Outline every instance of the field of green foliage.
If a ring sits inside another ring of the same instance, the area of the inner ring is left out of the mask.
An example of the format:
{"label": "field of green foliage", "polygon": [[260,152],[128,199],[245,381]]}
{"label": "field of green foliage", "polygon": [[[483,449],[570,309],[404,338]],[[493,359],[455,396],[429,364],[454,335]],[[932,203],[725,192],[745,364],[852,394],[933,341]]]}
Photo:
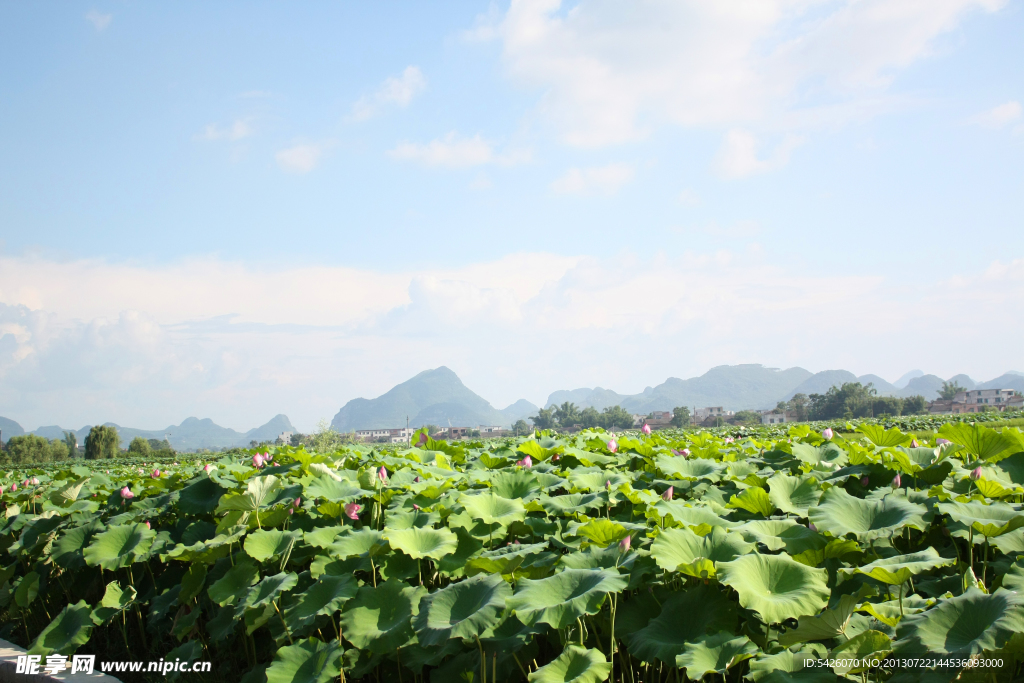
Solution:
{"label": "field of green foliage", "polygon": [[[423,683],[556,683],[722,681],[1020,681],[1024,671],[1024,435],[1017,428],[919,418],[919,424],[784,425],[780,428],[614,435],[600,430],[468,443],[436,442],[418,433],[414,447],[380,449],[349,445],[329,454],[293,449],[160,463],[120,460],[58,463],[0,471],[0,636],[39,654],[95,653],[98,660],[209,660],[211,674],[178,674],[179,679],[280,683],[325,683],[331,679]],[[938,667],[913,661],[926,655],[943,659]],[[126,672],[124,680],[154,680]]]}

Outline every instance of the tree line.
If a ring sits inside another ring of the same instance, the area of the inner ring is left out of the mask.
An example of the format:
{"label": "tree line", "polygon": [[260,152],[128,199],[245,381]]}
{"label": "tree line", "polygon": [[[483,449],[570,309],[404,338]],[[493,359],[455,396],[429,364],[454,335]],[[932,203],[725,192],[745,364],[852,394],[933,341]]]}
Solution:
{"label": "tree line", "polygon": [[838,387],[833,386],[824,394],[813,393],[809,395],[796,394],[788,401],[779,401],[776,411],[793,413],[798,421],[912,415],[927,412],[927,401],[921,394],[904,398],[889,396],[878,396],[877,391],[870,382],[865,385],[858,382],[847,382]]}
{"label": "tree line", "polygon": [[79,448],[75,432],[65,431],[63,439],[49,439],[33,434],[11,437],[4,446],[0,458],[0,464],[20,464],[56,462],[78,458],[93,460],[115,458],[125,454],[142,457],[154,457],[173,456],[175,452],[167,440],[150,439],[135,437],[130,443],[126,451],[120,449],[120,436],[114,426],[99,425],[91,428],[84,441],[83,448]]}
{"label": "tree line", "polygon": [[[606,429],[625,429],[633,426],[633,415],[618,405],[607,407],[602,411],[590,406],[581,409],[572,402],[565,402],[561,405],[538,409],[538,414],[529,418],[535,428],[542,429],[556,429],[569,430],[578,427],[585,429],[599,427]],[[672,426],[682,427],[687,426],[690,420],[689,408],[678,407],[673,410]]]}

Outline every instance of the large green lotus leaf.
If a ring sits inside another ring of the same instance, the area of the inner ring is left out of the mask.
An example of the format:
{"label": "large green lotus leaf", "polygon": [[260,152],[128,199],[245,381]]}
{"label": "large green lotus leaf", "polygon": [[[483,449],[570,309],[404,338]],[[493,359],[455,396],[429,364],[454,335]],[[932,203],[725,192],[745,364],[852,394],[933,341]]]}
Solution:
{"label": "large green lotus leaf", "polygon": [[771,501],[768,492],[762,488],[754,486],[746,489],[729,499],[729,501],[726,507],[734,509],[743,509],[753,514],[758,514],[764,517],[769,517],[775,511],[775,506]]}
{"label": "large green lotus leaf", "polygon": [[329,554],[338,559],[344,559],[355,556],[362,557],[372,557],[383,553],[389,545],[380,531],[368,528],[364,528],[356,531],[351,531],[344,535],[338,537],[329,547]]}
{"label": "large green lotus leaf", "polygon": [[28,650],[28,654],[47,656],[54,653],[69,655],[79,647],[88,641],[93,627],[92,610],[84,599],[73,605],[67,605],[38,635]]}
{"label": "large green lotus leaf", "polygon": [[508,585],[500,575],[481,574],[460,582],[453,583],[423,598],[419,606],[419,612],[414,621],[414,627],[420,644],[425,646],[440,645],[452,638],[472,638],[497,625],[499,616],[512,592]]}
{"label": "large green lotus leaf", "polygon": [[592,543],[603,548],[619,542],[629,535],[629,531],[621,524],[602,518],[596,518],[578,527],[575,534],[586,538]]}
{"label": "large green lotus leaf", "polygon": [[347,480],[337,480],[333,477],[321,475],[315,478],[304,487],[304,495],[310,499],[322,498],[328,501],[342,503],[352,502],[371,494],[371,492],[364,490]]}
{"label": "large green lotus leaf", "polygon": [[972,501],[965,503],[952,501],[938,504],[938,509],[940,513],[949,515],[953,519],[974,529],[974,531],[988,537],[996,537],[1024,526],[1024,512],[1019,511],[1009,504],[1001,503],[985,504],[978,501]]}
{"label": "large green lotus leaf", "polygon": [[652,544],[650,551],[658,566],[667,571],[675,571],[699,578],[713,578],[716,572],[715,563],[729,561],[754,550],[754,544],[745,542],[739,534],[726,532],[722,527],[712,527],[711,531],[702,537],[688,528],[679,528],[667,529],[659,534]]}
{"label": "large green lotus leaf", "polygon": [[495,473],[491,478],[491,490],[497,495],[503,498],[512,499],[530,500],[538,495],[541,489],[541,485],[536,476],[528,470],[522,469],[517,471]]}
{"label": "large green lotus leaf", "polygon": [[266,475],[252,478],[248,481],[245,492],[234,494],[225,494],[220,500],[215,512],[232,511],[255,512],[268,504],[279,487],[279,480],[273,475]]}
{"label": "large green lotus leaf", "polygon": [[599,495],[591,493],[574,493],[557,496],[542,496],[539,500],[540,504],[549,515],[556,516],[566,513],[572,513],[597,508],[603,506],[603,500]]}
{"label": "large green lotus leaf", "polygon": [[405,509],[400,511],[388,511],[385,524],[386,529],[401,530],[417,528],[421,528],[432,527],[441,521],[441,515],[436,512],[430,512],[420,509]]}
{"label": "large green lotus leaf", "polygon": [[671,501],[659,500],[653,507],[661,517],[669,515],[678,522],[691,526],[699,526],[703,524],[713,527],[722,527],[728,529],[738,527],[741,523],[724,520],[709,509],[704,507],[694,507],[687,505],[682,500],[675,500]]}
{"label": "large green lotus leaf", "polygon": [[89,481],[89,477],[84,477],[73,482],[69,482],[50,493],[49,498],[52,503],[60,507],[68,507],[77,500],[84,486]]}
{"label": "large green lotus leaf", "polygon": [[350,574],[343,575],[325,575],[320,577],[318,581],[304,590],[299,597],[298,601],[291,605],[285,612],[285,620],[292,631],[296,631],[308,624],[318,615],[332,615],[343,607],[344,603],[356,595],[358,588],[357,580]]}
{"label": "large green lotus leaf", "polygon": [[354,598],[348,602],[341,618],[344,637],[359,649],[383,654],[394,651],[412,641],[414,636],[411,624],[412,616],[417,613],[420,601],[428,591],[422,587],[410,587],[398,580],[388,580],[374,587],[367,585],[361,587]]}
{"label": "large green lotus leaf", "polygon": [[839,559],[845,556],[861,552],[858,542],[853,540],[838,538],[829,539],[824,547],[811,549],[792,555],[794,560],[812,567],[819,567],[826,559]]}
{"label": "large green lotus leaf", "polygon": [[218,580],[213,583],[207,591],[211,600],[221,606],[237,604],[241,598],[247,594],[250,586],[256,583],[259,577],[259,570],[252,561],[245,559],[239,561]]}
{"label": "large green lotus leaf", "polygon": [[29,571],[18,584],[15,594],[15,601],[17,605],[23,608],[28,606],[38,597],[40,576],[34,571]]}
{"label": "large green lotus leaf", "polygon": [[630,483],[630,479],[621,473],[611,470],[587,471],[573,470],[569,478],[572,485],[577,489],[586,491],[599,492],[608,489],[616,489],[624,484]]}
{"label": "large green lotus leaf", "polygon": [[529,683],[595,683],[606,680],[611,672],[611,665],[600,651],[593,649],[588,649],[574,645],[569,645],[557,658],[528,675]]}
{"label": "large green lotus leaf", "polygon": [[330,526],[318,527],[303,534],[303,540],[307,545],[319,548],[327,548],[347,532],[348,528],[343,526],[334,525]]}
{"label": "large green lotus leaf", "polygon": [[1009,568],[1003,576],[1001,582],[1002,587],[1012,591],[1020,593],[1024,592],[1024,563],[1017,561]]}
{"label": "large green lotus leaf", "polygon": [[922,530],[928,527],[924,516],[929,512],[925,506],[909,502],[905,497],[889,494],[880,499],[862,499],[854,497],[838,486],[832,486],[822,497],[819,505],[809,510],[809,520],[821,531],[827,531],[837,537],[852,533],[861,541],[871,541],[880,538],[887,538],[907,525]]}
{"label": "large green lotus leaf", "polygon": [[83,554],[86,564],[93,566],[98,565],[104,569],[113,570],[130,565],[140,556],[148,552],[157,534],[143,523],[116,525],[95,536],[89,546],[85,548]]}
{"label": "large green lotus leaf", "polygon": [[294,588],[297,584],[298,578],[296,574],[289,572],[282,572],[275,575],[265,577],[248,591],[246,599],[246,605],[251,608],[258,608],[270,605],[279,599],[282,594]]}
{"label": "large green lotus leaf", "polygon": [[244,550],[251,557],[262,563],[276,555],[280,555],[291,551],[295,544],[302,539],[303,533],[298,530],[286,531],[276,529],[272,530],[258,530],[248,535],[244,543]]}
{"label": "large green lotus leaf", "polygon": [[546,578],[536,580],[524,579],[519,582],[515,595],[506,602],[507,608],[515,611],[516,615],[525,625],[532,626],[538,623],[546,623],[556,628],[563,628],[585,614],[597,614],[606,594],[621,591],[627,586],[627,579],[613,570],[601,569],[567,569],[562,572]]}
{"label": "large green lotus leaf", "polygon": [[1024,632],[1024,596],[1001,588],[989,595],[976,588],[972,587],[960,596],[939,601],[935,607],[924,612],[905,616],[898,625],[895,652],[911,654],[930,653],[971,656],[1003,647],[1013,634]]}
{"label": "large green lotus leaf", "polygon": [[783,473],[778,473],[768,479],[770,501],[775,507],[784,512],[801,517],[807,517],[808,509],[817,505],[820,499],[822,492],[817,479],[811,475],[796,477]]}
{"label": "large green lotus leaf", "polygon": [[178,508],[184,513],[197,516],[211,513],[216,509],[221,498],[227,490],[208,477],[202,477],[180,490],[178,498]]}
{"label": "large green lotus leaf", "polygon": [[705,479],[712,482],[720,481],[724,466],[712,460],[704,458],[686,458],[675,456],[659,456],[655,462],[656,466],[666,477],[693,480]]}
{"label": "large green lotus leaf", "polygon": [[91,618],[96,625],[102,625],[118,614],[126,610],[134,603],[137,596],[135,588],[130,586],[125,590],[115,581],[108,583],[100,603],[93,611]]}
{"label": "large green lotus leaf", "polygon": [[810,662],[820,659],[812,649],[808,648],[797,651],[783,650],[775,654],[769,655],[763,653],[757,658],[750,661],[749,679],[757,683],[835,683],[836,679],[834,672],[828,668],[817,666],[809,666]]}
{"label": "large green lotus leaf", "polygon": [[857,606],[857,599],[850,595],[843,595],[835,607],[824,610],[821,614],[813,616],[803,616],[799,618],[797,628],[789,630],[779,637],[779,644],[786,648],[798,643],[836,638],[845,633],[848,624]]}
{"label": "large green lotus leaf", "polygon": [[841,568],[840,571],[848,574],[857,573],[864,574],[874,579],[890,585],[899,585],[904,583],[916,574],[939,567],[952,565],[956,563],[956,558],[942,558],[933,547],[928,547],[924,551],[879,559],[861,567],[851,568]]}
{"label": "large green lotus leaf", "polygon": [[200,593],[204,585],[207,572],[207,565],[200,563],[192,563],[181,580],[181,590],[178,597],[178,601],[183,604],[189,602]]}
{"label": "large green lotus leaf", "polygon": [[458,536],[447,528],[438,529],[428,528],[409,528],[411,529],[391,530],[385,529],[386,537],[392,548],[405,553],[414,559],[418,559],[426,557],[437,560],[456,551],[458,547]]}
{"label": "large green lotus leaf", "polygon": [[827,586],[828,571],[810,568],[784,555],[762,555],[752,554],[742,556],[730,562],[723,562],[718,565],[719,581],[735,589],[739,595],[740,603],[743,607],[756,611],[767,624],[779,623],[787,619],[816,614],[826,606],[830,592]]}
{"label": "large green lotus leaf", "polygon": [[747,541],[764,544],[770,551],[777,551],[785,548],[791,556],[805,551],[824,548],[828,542],[826,538],[791,519],[772,519],[770,520],[754,520],[744,524],[736,530]]}
{"label": "large green lotus leaf", "polygon": [[792,443],[792,455],[798,459],[813,466],[821,464],[845,466],[849,461],[846,453],[834,443],[827,442],[820,446],[816,446],[805,443]]}
{"label": "large green lotus leaf", "polygon": [[526,516],[526,509],[521,501],[504,498],[489,491],[488,492],[474,495],[463,494],[460,499],[461,504],[465,507],[466,512],[473,518],[487,524],[497,524],[507,525],[515,521],[522,521]]}
{"label": "large green lotus leaf", "polygon": [[338,641],[334,640],[325,643],[315,638],[310,638],[277,649],[272,663],[266,670],[265,677],[266,683],[329,683],[341,674],[343,650]]}
{"label": "large green lotus leaf", "polygon": [[917,595],[905,595],[902,600],[896,599],[883,602],[865,602],[857,607],[857,611],[867,613],[882,623],[895,628],[905,614],[915,614],[923,611],[930,607],[935,602],[934,598],[930,600]]}
{"label": "large green lotus leaf", "polygon": [[663,604],[659,615],[642,628],[624,636],[629,646],[629,652],[643,661],[652,662],[658,660],[674,666],[677,656],[683,653],[687,643],[695,641],[706,634],[735,629],[738,617],[736,603],[723,594],[714,584],[707,585],[701,584],[692,589],[673,593]]}
{"label": "large green lotus leaf", "polygon": [[760,650],[747,636],[734,636],[726,631],[711,635],[705,635],[685,645],[684,652],[676,657],[676,667],[685,669],[687,677],[691,679],[699,679],[710,673],[724,674],[733,666],[752,657]]}
{"label": "large green lotus leaf", "polygon": [[875,445],[881,447],[894,447],[909,444],[913,439],[912,435],[903,434],[898,428],[894,427],[888,430],[881,426],[869,424],[862,424],[857,427],[857,431],[863,434]]}
{"label": "large green lotus leaf", "polygon": [[[232,544],[240,540],[247,533],[247,528],[242,526],[230,527],[230,534],[221,533],[208,540],[197,541],[190,545],[179,544],[168,550],[166,554],[161,557],[165,562],[167,558],[188,562],[211,563],[227,555]],[[188,535],[187,531],[183,536],[183,542]]]}
{"label": "large green lotus leaf", "polygon": [[[557,559],[560,566],[567,568],[582,569],[607,568],[612,569],[617,567],[627,571],[632,568],[638,556],[634,553],[624,553],[618,545],[613,545],[603,548],[593,545],[582,551],[559,556]],[[545,548],[548,544],[533,544],[530,548]]]}
{"label": "large green lotus leaf", "polygon": [[[839,645],[830,653],[829,658],[836,661],[832,669],[839,675],[864,672],[871,668],[870,662],[884,659],[892,650],[892,640],[885,634],[876,630],[867,630]],[[853,666],[858,660],[867,660],[864,666]]]}
{"label": "large green lotus leaf", "polygon": [[63,568],[71,570],[78,569],[85,565],[83,550],[97,533],[103,531],[104,527],[97,519],[86,524],[66,531],[54,540],[51,549],[51,557],[54,563]]}
{"label": "large green lotus leaf", "polygon": [[958,423],[945,423],[939,430],[938,435],[964,447],[971,454],[982,460],[993,460],[1004,454],[1009,456],[1019,450],[1017,441],[1013,438],[990,429],[981,425],[960,422]]}
{"label": "large green lotus leaf", "polygon": [[[1024,486],[1024,452],[1020,452],[997,461],[991,468],[997,470],[1000,474],[999,479],[1008,485]],[[986,467],[985,470],[991,469]]]}

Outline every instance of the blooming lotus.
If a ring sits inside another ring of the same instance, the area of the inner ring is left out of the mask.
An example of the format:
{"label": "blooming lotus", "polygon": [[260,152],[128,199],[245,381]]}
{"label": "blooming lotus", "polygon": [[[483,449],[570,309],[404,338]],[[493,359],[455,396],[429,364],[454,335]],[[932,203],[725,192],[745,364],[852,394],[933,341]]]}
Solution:
{"label": "blooming lotus", "polygon": [[206,464],[204,467],[204,471],[208,473],[214,469],[213,465],[211,464]]}
{"label": "blooming lotus", "polygon": [[40,483],[38,478],[37,477],[33,477],[31,480],[32,485],[37,485]]}
{"label": "blooming lotus", "polygon": [[892,482],[892,487],[895,488],[899,488],[900,486],[901,479],[899,473],[897,473],[894,478]]}
{"label": "blooming lotus", "polygon": [[672,501],[674,494],[674,486],[670,486],[662,495],[662,499],[668,501]]}
{"label": "blooming lotus", "polygon": [[135,497],[134,493],[130,490],[128,486],[126,486],[121,489],[120,494],[123,499],[130,499]]}
{"label": "blooming lotus", "polygon": [[263,458],[265,462],[269,462],[273,460],[273,456],[268,452],[265,452]]}
{"label": "blooming lotus", "polygon": [[631,546],[631,536],[627,536],[620,541],[619,546],[621,551],[628,551]]}
{"label": "blooming lotus", "polygon": [[264,462],[262,456],[258,453],[252,457],[252,461],[253,467],[259,469],[263,467]]}
{"label": "blooming lotus", "polygon": [[650,426],[646,423],[645,422],[641,428],[641,432],[645,435],[649,435],[651,434],[651,430]]}
{"label": "blooming lotus", "polygon": [[977,481],[982,478],[982,470],[980,466],[978,466],[971,472],[969,476],[972,481]]}
{"label": "blooming lotus", "polygon": [[734,441],[735,440],[731,437],[727,437],[724,439],[724,443],[733,443]]}
{"label": "blooming lotus", "polygon": [[822,432],[822,437],[827,440],[831,440],[835,434],[831,428],[827,427]]}
{"label": "blooming lotus", "polygon": [[609,451],[613,453],[617,452],[618,445],[616,439],[611,439],[607,445]]}
{"label": "blooming lotus", "polygon": [[344,514],[348,517],[353,520],[358,520],[358,516],[363,507],[362,505],[354,503],[349,503],[344,505]]}
{"label": "blooming lotus", "polygon": [[522,467],[527,468],[532,468],[532,460],[531,456],[527,455],[524,458],[516,462],[516,464]]}
{"label": "blooming lotus", "polygon": [[160,477],[161,474],[159,469],[156,469],[152,472],[151,477],[155,479]]}
{"label": "blooming lotus", "polygon": [[690,454],[690,450],[685,448],[678,452],[678,453],[684,457],[688,457]]}

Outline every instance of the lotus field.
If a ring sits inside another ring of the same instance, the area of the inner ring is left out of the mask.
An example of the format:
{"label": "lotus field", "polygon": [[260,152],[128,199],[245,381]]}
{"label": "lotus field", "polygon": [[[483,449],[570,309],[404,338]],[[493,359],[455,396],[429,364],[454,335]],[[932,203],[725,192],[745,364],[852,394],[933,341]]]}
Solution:
{"label": "lotus field", "polygon": [[[730,437],[721,433],[676,431],[614,435],[600,430],[483,442],[444,443],[417,434],[415,447],[382,450],[358,445],[323,454],[294,449],[160,465],[121,460],[4,472],[0,514],[0,635],[38,654],[96,653],[98,660],[208,660],[213,671],[178,677],[256,683],[322,683],[332,680],[412,683],[595,682],[922,680],[1020,681],[1024,663],[1024,434],[960,421],[915,437],[865,422],[846,434],[806,426]],[[949,657],[956,665],[930,668],[900,660],[927,655]]]}

